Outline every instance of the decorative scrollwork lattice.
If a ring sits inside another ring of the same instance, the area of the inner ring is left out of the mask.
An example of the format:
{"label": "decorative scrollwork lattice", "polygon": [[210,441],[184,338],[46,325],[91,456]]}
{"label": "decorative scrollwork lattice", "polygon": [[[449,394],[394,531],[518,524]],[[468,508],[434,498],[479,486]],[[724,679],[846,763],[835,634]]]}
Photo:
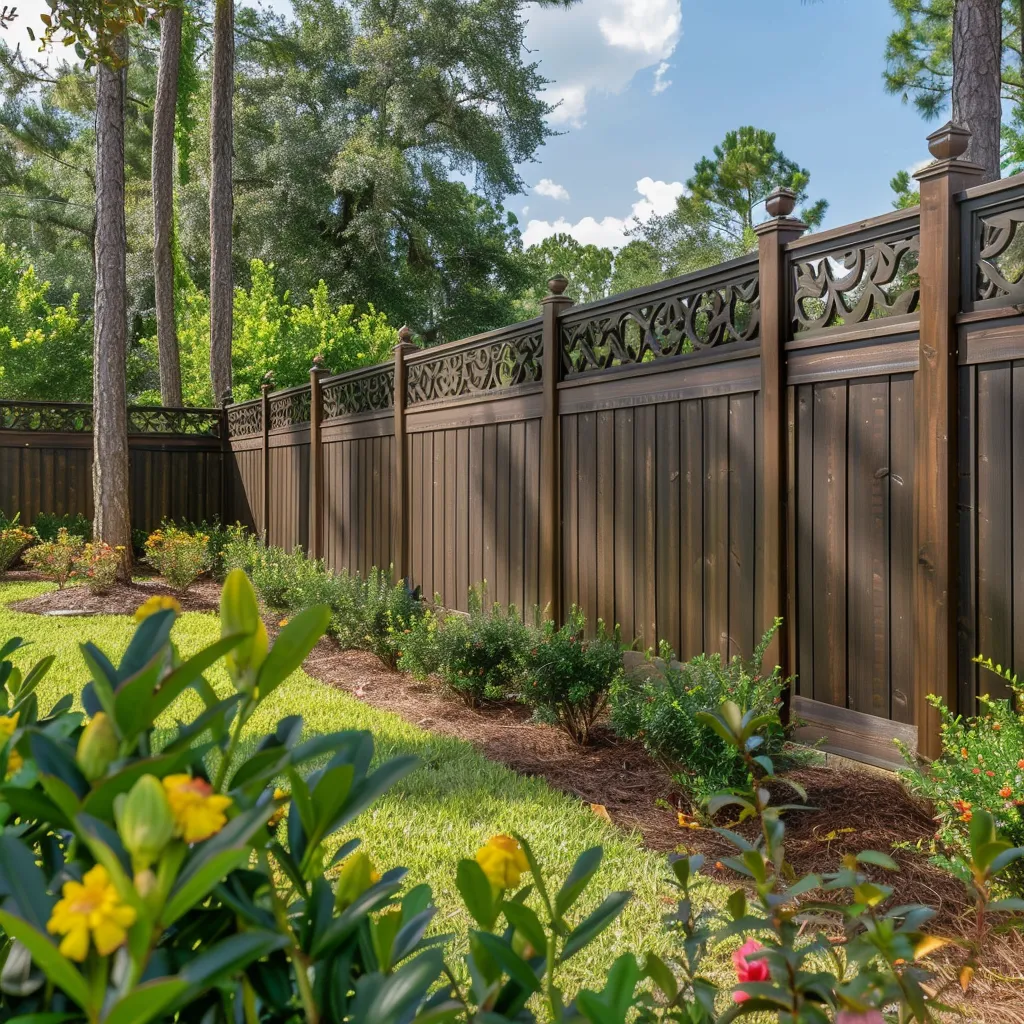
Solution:
{"label": "decorative scrollwork lattice", "polygon": [[1,402],[0,407],[0,430],[76,433],[87,433],[93,430],[92,406],[87,405],[64,403],[31,403]]}
{"label": "decorative scrollwork lattice", "polygon": [[305,424],[311,421],[311,396],[309,386],[301,390],[270,397],[270,429],[288,426]]}
{"label": "decorative scrollwork lattice", "polygon": [[215,437],[220,435],[220,416],[216,411],[144,407],[130,407],[128,411],[128,428],[130,433],[141,434],[166,434]]}
{"label": "decorative scrollwork lattice", "polygon": [[541,381],[542,332],[539,324],[524,332],[439,353],[436,357],[410,363],[407,373],[407,394],[409,404],[441,400]]}
{"label": "decorative scrollwork lattice", "polygon": [[819,255],[794,263],[794,325],[796,330],[803,331],[858,324],[877,318],[912,313],[917,309],[919,297],[918,259],[920,250],[920,235],[916,232],[893,239],[869,241],[857,246]]}
{"label": "decorative scrollwork lattice", "polygon": [[228,432],[230,437],[241,437],[262,433],[262,404],[260,400],[255,400],[247,403],[229,407],[227,411]]}
{"label": "decorative scrollwork lattice", "polygon": [[1024,209],[1019,208],[987,216],[978,216],[978,229],[980,234],[974,296],[976,300],[1005,299],[1009,305],[1024,301],[1024,233],[1018,232],[1019,225],[1024,222]]}
{"label": "decorative scrollwork lattice", "polygon": [[322,389],[323,415],[327,419],[353,414],[386,410],[394,407],[394,365],[384,365],[373,372],[341,379],[324,384]]}
{"label": "decorative scrollwork lattice", "polygon": [[709,287],[681,284],[677,290],[666,291],[661,285],[649,295],[632,296],[621,305],[603,306],[588,315],[585,309],[571,312],[563,318],[561,337],[562,366],[567,377],[610,367],[641,363],[732,343],[750,341],[758,337],[760,320],[758,271],[755,263],[735,280]]}

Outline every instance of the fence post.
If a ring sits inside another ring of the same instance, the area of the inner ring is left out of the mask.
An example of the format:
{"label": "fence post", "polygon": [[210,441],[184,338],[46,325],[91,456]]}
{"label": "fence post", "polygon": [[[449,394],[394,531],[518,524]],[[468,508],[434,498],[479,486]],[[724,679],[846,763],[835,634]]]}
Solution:
{"label": "fence post", "polygon": [[393,399],[394,421],[394,488],[392,500],[392,535],[393,569],[396,580],[406,580],[410,588],[417,582],[410,579],[411,571],[408,546],[409,534],[408,511],[409,501],[407,477],[406,408],[406,354],[416,348],[411,342],[412,332],[408,326],[403,326],[398,333],[399,342],[394,348],[394,386]]}
{"label": "fence post", "polygon": [[970,133],[950,122],[928,137],[929,151],[937,160],[913,175],[920,182],[920,259],[919,367],[915,379],[915,442],[914,485],[915,547],[913,684],[919,753],[930,759],[941,753],[940,716],[924,699],[933,692],[956,712],[957,692],[958,528],[957,520],[958,428],[957,328],[955,320],[960,304],[960,213],[955,194],[983,179],[983,167],[958,159],[967,149]]}
{"label": "fence post", "polygon": [[566,277],[557,274],[548,281],[549,293],[542,301],[542,363],[541,372],[543,391],[540,448],[539,521],[539,604],[557,624],[562,622],[561,594],[562,548],[560,455],[560,438],[558,396],[561,362],[559,318],[564,309],[572,305],[572,300],[563,294],[568,284]]}
{"label": "fence post", "polygon": [[790,336],[791,322],[789,280],[786,274],[785,245],[803,233],[807,226],[791,216],[796,204],[796,193],[788,188],[778,188],[767,198],[766,207],[771,219],[757,226],[759,262],[760,340],[760,428],[763,445],[763,460],[757,506],[762,521],[763,543],[757,571],[761,599],[762,621],[757,624],[758,635],[771,624],[776,616],[783,616],[783,625],[765,656],[768,665],[780,664],[784,679],[792,673],[793,661],[789,638],[796,634],[789,621],[789,597],[787,528],[788,470],[789,465],[786,400],[786,368],[785,345]]}
{"label": "fence post", "polygon": [[324,523],[323,458],[321,428],[323,413],[322,391],[320,379],[326,372],[321,355],[316,355],[309,372],[311,393],[310,408],[310,450],[309,473],[309,521],[308,554],[311,559],[322,559],[324,552],[324,542],[323,531]]}
{"label": "fence post", "polygon": [[270,392],[273,385],[271,374],[268,372],[261,385],[262,439],[262,531],[265,543],[270,545],[270,455],[269,440],[270,418]]}

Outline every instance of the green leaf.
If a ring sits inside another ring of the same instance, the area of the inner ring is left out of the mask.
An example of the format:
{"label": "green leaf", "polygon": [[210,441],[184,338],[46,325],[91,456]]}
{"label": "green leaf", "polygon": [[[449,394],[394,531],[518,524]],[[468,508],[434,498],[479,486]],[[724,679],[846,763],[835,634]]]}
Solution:
{"label": "green leaf", "polygon": [[189,988],[189,983],[179,978],[158,978],[139,985],[116,1003],[103,1019],[103,1024],[144,1024],[161,1015],[167,1006]]}
{"label": "green leaf", "polygon": [[488,930],[492,929],[497,917],[498,909],[491,885],[479,863],[470,859],[461,859],[457,867],[456,884],[470,914],[481,927]]}
{"label": "green leaf", "polygon": [[426,998],[427,994],[442,973],[444,965],[441,953],[437,950],[428,950],[416,957],[390,976],[370,975],[360,979],[356,985],[356,996],[351,1019],[379,1024],[397,1024],[411,1019],[416,1006]]}
{"label": "green leaf", "polygon": [[303,611],[291,619],[278,636],[260,668],[257,680],[258,693],[262,701],[299,667],[326,630],[331,618],[331,609],[325,605],[317,605]]}
{"label": "green leaf", "polygon": [[478,932],[475,937],[477,941],[512,980],[524,990],[531,993],[539,991],[541,984],[535,972],[511,947],[506,941],[488,932]]}
{"label": "green leaf", "polygon": [[555,897],[555,908],[556,914],[559,919],[574,905],[587,886],[599,867],[603,856],[603,849],[599,846],[584,851],[577,859],[565,882]]}
{"label": "green leaf", "polygon": [[858,863],[873,865],[891,871],[899,871],[899,866],[892,857],[880,852],[871,850],[866,850],[856,854],[856,859]]}
{"label": "green leaf", "polygon": [[172,754],[153,757],[133,761],[120,771],[103,779],[83,800],[82,809],[93,816],[108,821],[112,820],[113,806],[116,797],[130,789],[138,779],[149,773],[159,779],[183,770],[188,764],[198,762],[206,749],[187,748]]}
{"label": "green leaf", "polygon": [[198,681],[206,670],[213,666],[246,638],[241,634],[230,634],[209,645],[189,659],[165,677],[152,699],[151,716],[154,721],[185,689]]}
{"label": "green leaf", "polygon": [[188,982],[198,992],[230,977],[250,964],[289,944],[286,936],[263,930],[252,930],[226,938],[187,963],[180,971],[180,977]]}
{"label": "green leaf", "polygon": [[248,848],[224,850],[216,854],[189,875],[182,884],[177,885],[168,899],[161,916],[162,926],[167,928],[194,906],[200,902],[230,873],[246,864],[249,859],[250,852]]}
{"label": "green leaf", "polygon": [[547,938],[543,926],[536,913],[529,907],[522,903],[513,900],[504,902],[501,908],[509,924],[527,940],[539,956],[545,955],[547,948]]}
{"label": "green leaf", "polygon": [[54,898],[49,895],[43,874],[37,866],[33,852],[19,839],[10,833],[0,835],[0,882],[3,890],[13,902],[20,916],[37,929],[44,933],[55,902]]}
{"label": "green leaf", "polygon": [[609,894],[601,904],[586,918],[570,932],[561,953],[560,961],[564,962],[587,945],[619,916],[632,895],[628,890]]}
{"label": "green leaf", "polygon": [[23,919],[0,908],[0,924],[8,936],[21,942],[29,951],[35,964],[44,972],[49,980],[85,1011],[90,1008],[90,992],[84,977],[59,951],[57,946],[44,932],[37,929]]}
{"label": "green leaf", "polygon": [[166,609],[151,614],[138,625],[118,667],[117,674],[118,685],[136,675],[152,662],[168,644],[170,632],[177,614],[172,610]]}
{"label": "green leaf", "polygon": [[79,769],[71,753],[55,742],[45,733],[32,729],[28,734],[31,753],[41,773],[55,776],[68,786],[77,798],[82,799],[89,791],[89,785]]}
{"label": "green leaf", "polygon": [[91,716],[99,709],[104,710],[112,720],[116,720],[114,709],[114,690],[118,681],[117,671],[103,652],[91,642],[80,645],[80,650],[92,677],[92,685],[93,693],[99,705],[99,708],[90,707],[85,699],[85,695],[83,691],[83,702],[86,706],[86,710]]}
{"label": "green leaf", "polygon": [[678,983],[673,972],[661,958],[653,953],[648,953],[645,960],[643,974],[651,979],[657,987],[663,994],[668,1002],[672,1002],[678,994]]}

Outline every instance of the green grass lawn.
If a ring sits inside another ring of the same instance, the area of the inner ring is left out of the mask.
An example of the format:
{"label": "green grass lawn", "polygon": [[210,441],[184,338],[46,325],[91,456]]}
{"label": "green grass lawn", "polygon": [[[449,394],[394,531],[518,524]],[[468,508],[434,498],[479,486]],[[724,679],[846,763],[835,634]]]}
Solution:
{"label": "green grass lawn", "polygon": [[[435,736],[298,672],[282,685],[260,709],[248,728],[251,735],[263,735],[284,715],[302,714],[308,735],[355,727],[372,731],[381,757],[410,752],[419,756],[423,765],[366,811],[338,841],[357,834],[378,867],[406,866],[412,883],[429,882],[440,910],[438,921],[441,930],[463,932],[469,924],[454,884],[456,864],[497,832],[519,832],[529,839],[542,863],[556,880],[565,876],[580,851],[600,843],[606,857],[593,892],[595,898],[610,890],[629,889],[635,894],[621,918],[584,955],[571,962],[566,981],[601,986],[605,970],[616,956],[628,950],[670,952],[673,947],[660,922],[673,905],[664,857],[644,850],[638,836],[627,835],[600,819],[578,800],[554,790],[541,780],[524,777],[484,757],[465,741]],[[41,714],[68,691],[77,697],[88,677],[77,645],[91,639],[116,662],[127,645],[134,625],[125,615],[59,619],[16,613],[7,604],[46,591],[48,584],[0,584],[0,641],[17,634],[34,645],[17,657],[25,664],[51,652],[57,656],[54,666],[38,689]],[[219,622],[214,614],[185,613],[176,624],[172,636],[185,656],[219,637]],[[175,718],[188,719],[200,708],[198,698],[186,693],[168,712]],[[230,683],[220,667],[209,678],[218,690],[228,690]],[[707,896],[720,899],[725,891],[708,883]]]}

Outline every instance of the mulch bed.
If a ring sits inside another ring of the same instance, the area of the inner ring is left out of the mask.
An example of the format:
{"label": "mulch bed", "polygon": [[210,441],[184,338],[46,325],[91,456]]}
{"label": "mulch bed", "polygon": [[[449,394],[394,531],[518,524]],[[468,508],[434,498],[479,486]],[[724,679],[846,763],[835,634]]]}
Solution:
{"label": "mulch bed", "polygon": [[[11,604],[12,610],[34,614],[58,616],[64,615],[133,614],[140,605],[153,596],[171,596],[177,599],[185,611],[216,611],[219,605],[220,585],[212,580],[200,580],[183,596],[156,578],[116,584],[111,590],[103,594],[93,594],[85,585],[72,585]],[[10,573],[4,580],[10,582],[26,582],[32,573]]]}

